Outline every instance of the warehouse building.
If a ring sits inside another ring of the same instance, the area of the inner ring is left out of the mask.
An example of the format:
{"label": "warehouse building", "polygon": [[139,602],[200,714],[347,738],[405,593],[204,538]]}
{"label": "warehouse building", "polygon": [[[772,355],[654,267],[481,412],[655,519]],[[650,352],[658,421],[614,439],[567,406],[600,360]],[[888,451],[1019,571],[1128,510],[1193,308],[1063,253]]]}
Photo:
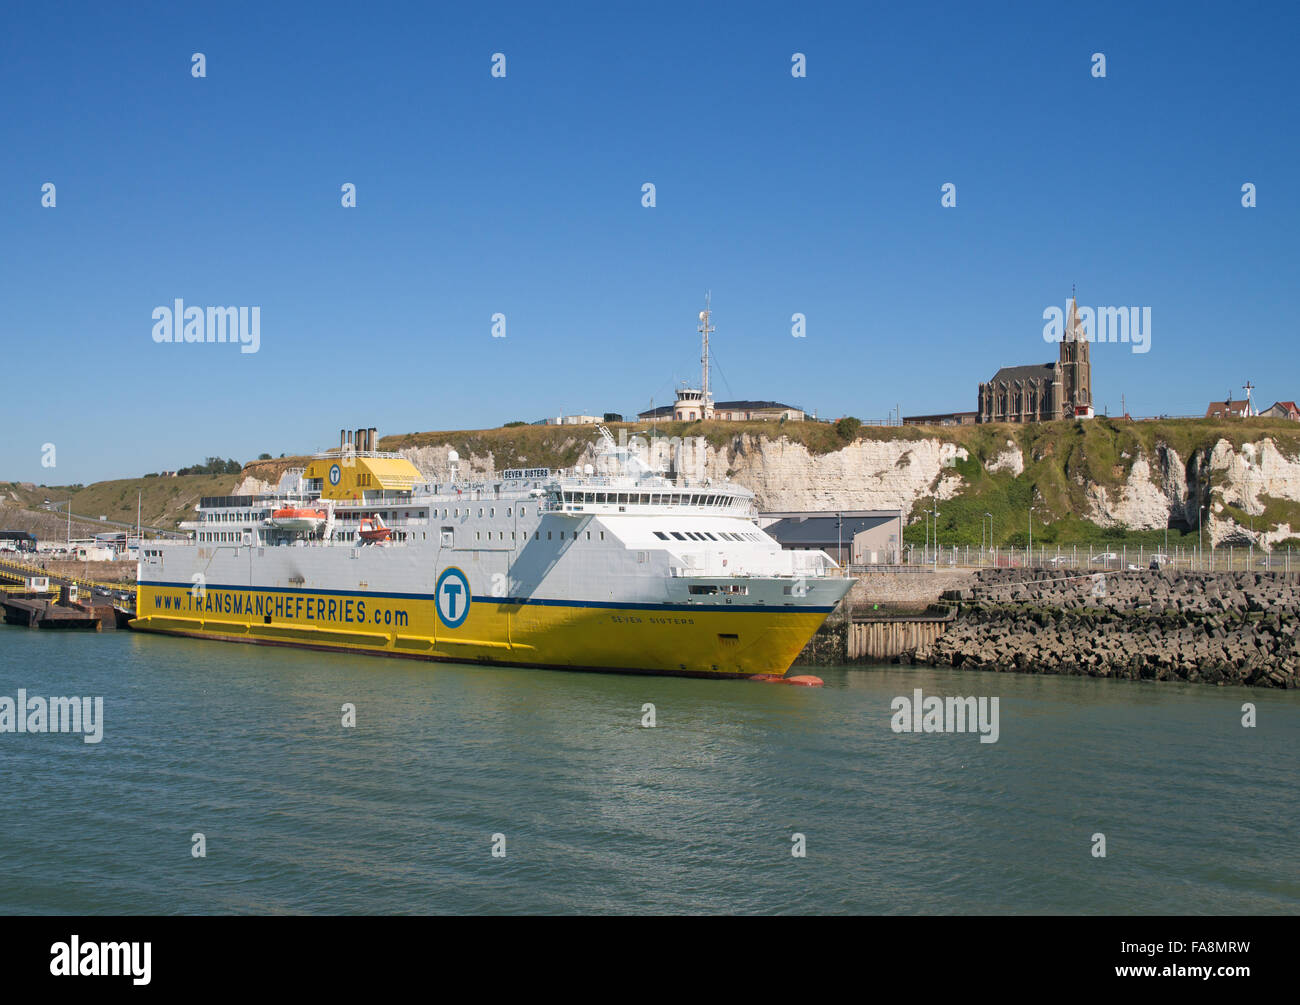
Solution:
{"label": "warehouse building", "polygon": [[839,511],[768,512],[759,514],[759,526],[787,550],[824,550],[841,565],[891,565],[899,563],[905,514],[900,510],[843,510]]}

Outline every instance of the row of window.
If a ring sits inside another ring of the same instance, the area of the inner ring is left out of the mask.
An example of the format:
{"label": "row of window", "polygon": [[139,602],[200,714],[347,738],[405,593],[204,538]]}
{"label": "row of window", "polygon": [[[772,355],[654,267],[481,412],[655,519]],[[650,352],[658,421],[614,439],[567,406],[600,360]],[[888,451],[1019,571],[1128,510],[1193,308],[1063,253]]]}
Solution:
{"label": "row of window", "polygon": [[[443,547],[451,547],[453,528],[445,527],[442,530]],[[486,540],[494,540],[492,531],[475,531],[475,540],[480,541],[484,539],[482,535],[486,533]],[[520,532],[510,531],[510,540],[514,541],[519,539],[528,540],[527,531]],[[506,532],[498,530],[496,540],[504,541]],[[569,539],[577,541],[580,531],[572,531]],[[560,540],[566,540],[566,531],[558,532]],[[540,530],[533,534],[533,540],[540,540]],[[585,533],[587,541],[592,538],[592,533],[589,529]],[[548,530],[547,539],[552,541],[554,532]],[[599,539],[604,541],[605,535],[604,531],[599,531]],[[515,537],[518,532],[519,538]]]}
{"label": "row of window", "polygon": [[218,512],[208,512],[204,514],[204,521],[208,523],[226,522],[245,523],[263,519],[271,515],[269,510],[261,511],[240,511]]}
{"label": "row of window", "polygon": [[622,492],[566,491],[562,493],[564,503],[583,504],[656,505],[681,506],[728,507],[736,504],[736,498],[725,494],[684,493],[672,492]]}
{"label": "row of window", "polygon": [[668,532],[654,531],[655,536],[662,540],[670,540],[670,536],[678,540],[712,541],[725,540],[738,542],[744,540],[761,542],[765,539],[760,535],[755,533],[723,532],[719,531],[717,538],[713,533],[705,532]]}
{"label": "row of window", "polygon": [[[198,532],[196,541],[205,543],[238,542],[243,541],[243,532],[234,531],[232,532]],[[414,532],[393,531],[392,540],[399,542],[412,541],[416,540]],[[336,533],[336,539],[345,542],[358,540],[358,535],[354,532]],[[421,532],[420,536],[421,540],[427,539],[427,533]]]}
{"label": "row of window", "polygon": [[[668,493],[638,493],[564,492],[564,502],[571,503],[638,505],[682,505],[712,507],[727,507],[735,504],[735,498],[727,495]],[[260,520],[269,516],[271,511],[251,511],[209,512],[204,514],[204,522],[227,522],[246,523]],[[369,517],[372,511],[351,511],[339,510],[339,520],[351,521]],[[462,517],[462,507],[441,508],[441,518]],[[477,507],[477,516],[495,518],[496,507]],[[468,518],[474,514],[474,507],[463,507],[463,515]],[[520,505],[520,517],[528,516],[528,507]],[[505,517],[513,517],[513,507],[505,507]],[[419,510],[414,513],[416,518],[424,518],[427,511]],[[390,511],[383,511],[379,515],[386,520],[390,517]],[[411,518],[412,511],[403,511],[403,518]],[[537,516],[541,515],[541,507],[534,507]],[[435,519],[439,514],[435,507],[432,512]],[[391,516],[396,519],[398,511],[393,510]]]}
{"label": "row of window", "polygon": [[[451,517],[461,517],[461,508],[451,508],[450,513]],[[481,518],[485,516],[485,510],[482,506],[477,508],[477,516]],[[465,507],[463,516],[469,517],[473,515],[471,507]],[[489,507],[486,512],[489,517],[495,517],[495,507]],[[520,517],[526,516],[528,511],[526,506],[520,506]],[[504,514],[510,518],[513,514],[513,507],[507,507]],[[442,518],[447,518],[449,514],[448,508],[443,508],[441,512]],[[536,510],[539,516],[542,510],[538,506]],[[435,517],[438,515],[436,507],[433,512]]]}

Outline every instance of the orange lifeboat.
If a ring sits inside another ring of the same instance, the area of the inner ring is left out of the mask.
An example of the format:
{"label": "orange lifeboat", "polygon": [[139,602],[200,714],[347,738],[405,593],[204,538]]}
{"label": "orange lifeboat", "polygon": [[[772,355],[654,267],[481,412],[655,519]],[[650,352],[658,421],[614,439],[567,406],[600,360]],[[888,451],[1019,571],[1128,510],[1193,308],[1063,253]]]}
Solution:
{"label": "orange lifeboat", "polygon": [[370,517],[361,518],[358,528],[358,535],[363,541],[371,543],[381,543],[391,540],[393,530],[385,525],[377,513],[376,514]]}
{"label": "orange lifeboat", "polygon": [[276,528],[293,532],[313,532],[319,529],[326,522],[326,515],[323,511],[307,508],[289,506],[273,511],[270,522]]}

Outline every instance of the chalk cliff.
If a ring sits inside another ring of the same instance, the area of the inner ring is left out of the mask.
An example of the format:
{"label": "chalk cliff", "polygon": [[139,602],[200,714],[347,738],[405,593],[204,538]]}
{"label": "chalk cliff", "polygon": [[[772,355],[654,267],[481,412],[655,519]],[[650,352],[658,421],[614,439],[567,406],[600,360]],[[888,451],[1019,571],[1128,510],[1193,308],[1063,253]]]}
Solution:
{"label": "chalk cliff", "polygon": [[[1198,421],[1168,420],[1162,423],[1120,423],[1102,419],[1087,423],[1051,423],[1022,427],[953,427],[928,430],[864,429],[849,443],[808,445],[778,429],[727,433],[715,423],[708,434],[630,440],[642,457],[684,480],[729,479],[752,489],[764,510],[899,509],[916,518],[932,500],[966,502],[973,511],[985,496],[1024,494],[1017,512],[1024,512],[1031,495],[1036,513],[1046,523],[1072,516],[1104,528],[1135,530],[1196,527],[1201,507],[1208,543],[1269,545],[1292,538],[1300,524],[1300,428],[1260,429],[1241,423],[1222,434]],[[482,433],[467,448],[454,434],[417,434],[445,440],[398,448],[433,479],[445,480],[449,475],[448,452],[460,442],[460,476],[491,478],[503,469],[568,459],[567,466],[595,463],[595,437],[587,430],[556,429],[543,452],[514,445],[497,447]]]}

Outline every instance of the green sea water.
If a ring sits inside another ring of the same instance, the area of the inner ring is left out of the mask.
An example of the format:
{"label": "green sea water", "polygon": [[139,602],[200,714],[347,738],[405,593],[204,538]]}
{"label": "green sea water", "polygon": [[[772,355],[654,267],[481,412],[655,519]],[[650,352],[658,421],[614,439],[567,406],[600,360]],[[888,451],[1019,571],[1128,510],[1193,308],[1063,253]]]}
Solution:
{"label": "green sea water", "polygon": [[[1300,822],[1295,750],[1300,749],[1300,693],[896,667],[818,669],[826,687],[446,665],[115,633],[89,635],[0,628],[0,696],[102,696],[104,737],[95,745],[69,734],[0,733],[0,913],[569,913],[578,912],[1163,913],[1295,913],[1300,905],[1295,849]],[[891,701],[920,687],[926,695],[998,697],[999,739],[984,745],[975,734],[900,734],[891,730]],[[1242,727],[1243,702],[1256,704],[1257,726]],[[341,725],[345,703],[356,706],[356,727]],[[193,835],[202,833],[207,857],[193,856]],[[655,728],[642,726],[645,704],[654,705]]]}

